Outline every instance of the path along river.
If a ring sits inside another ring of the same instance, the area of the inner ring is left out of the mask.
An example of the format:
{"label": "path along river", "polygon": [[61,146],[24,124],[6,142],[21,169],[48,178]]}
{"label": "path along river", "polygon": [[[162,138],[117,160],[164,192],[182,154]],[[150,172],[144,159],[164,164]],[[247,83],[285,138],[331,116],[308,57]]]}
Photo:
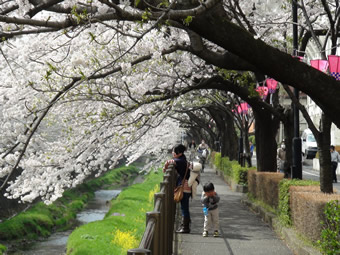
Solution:
{"label": "path along river", "polygon": [[[37,242],[28,246],[30,247],[22,247],[20,251],[18,251],[8,254],[15,255],[60,255],[65,254],[67,241],[70,234],[71,234],[72,230],[62,232],[57,232],[53,234],[47,239],[43,241]],[[89,202],[87,207],[81,212],[77,215],[77,219],[80,225],[86,224],[93,221],[102,220],[109,209],[109,203],[106,203],[120,194],[120,190],[99,190],[95,192],[95,197]]]}

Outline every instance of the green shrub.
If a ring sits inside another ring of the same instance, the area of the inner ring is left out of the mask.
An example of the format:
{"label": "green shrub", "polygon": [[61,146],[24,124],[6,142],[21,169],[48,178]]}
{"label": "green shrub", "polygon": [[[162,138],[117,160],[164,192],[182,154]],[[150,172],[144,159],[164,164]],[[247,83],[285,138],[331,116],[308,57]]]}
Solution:
{"label": "green shrub", "polygon": [[218,169],[222,169],[221,163],[222,165],[221,157],[221,153],[217,152],[215,153],[214,154],[214,164]]}
{"label": "green shrub", "polygon": [[233,168],[233,178],[235,181],[237,183],[241,185],[247,185],[247,174],[249,169],[247,168],[242,167],[239,165],[233,165],[232,170]]}
{"label": "green shrub", "polygon": [[209,153],[210,157],[210,163],[211,161],[213,165],[214,165],[216,154],[217,153],[219,153],[215,151],[211,151],[210,155]]}
{"label": "green shrub", "polygon": [[77,211],[79,211],[85,207],[85,202],[88,200],[83,201],[85,200],[81,199],[80,200],[76,200],[71,202],[69,205],[70,209]]}
{"label": "green shrub", "polygon": [[230,161],[228,157],[225,157],[221,158],[221,153],[214,153],[215,157],[214,158],[214,164],[217,168],[218,169],[223,172],[224,175],[229,177],[233,180],[238,184],[245,185],[247,184],[247,174],[248,168],[241,167],[237,161]]}
{"label": "green shrub", "polygon": [[0,255],[4,254],[7,249],[7,247],[1,244],[0,245]]}
{"label": "green shrub", "polygon": [[325,218],[325,222],[321,222],[323,229],[321,233],[321,240],[318,241],[318,245],[319,244],[323,253],[323,254],[327,254],[331,255],[340,254],[340,205],[338,200],[334,200],[327,203],[324,210]]}
{"label": "green shrub", "polygon": [[221,168],[219,168],[223,171],[226,176],[232,177],[232,164],[228,157],[224,157],[222,158],[221,159]]}
{"label": "green shrub", "polygon": [[289,190],[290,186],[305,186],[316,185],[320,185],[320,183],[316,181],[306,180],[302,180],[294,179],[290,180],[286,179],[284,179],[280,182],[279,187],[279,202],[278,209],[279,219],[281,223],[285,226],[291,226],[292,222],[291,221],[290,207],[289,203],[290,199],[290,195]]}

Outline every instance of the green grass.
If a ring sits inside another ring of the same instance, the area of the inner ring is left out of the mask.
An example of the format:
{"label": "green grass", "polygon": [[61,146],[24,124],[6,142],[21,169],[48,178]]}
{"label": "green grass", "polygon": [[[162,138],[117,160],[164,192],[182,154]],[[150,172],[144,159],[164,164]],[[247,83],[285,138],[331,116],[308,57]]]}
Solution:
{"label": "green grass", "polygon": [[77,213],[84,208],[89,199],[91,199],[94,195],[94,191],[104,186],[109,189],[112,186],[116,186],[129,176],[137,174],[138,170],[135,166],[130,166],[128,167],[123,167],[111,170],[106,173],[101,177],[92,180],[80,185],[74,189],[65,191],[62,198],[59,199],[51,205],[46,205],[40,201],[25,212],[21,213],[9,220],[0,223],[0,240],[7,241],[18,241],[23,239],[28,240],[35,240],[41,237],[46,237],[50,235],[53,230],[61,231],[72,227]]}
{"label": "green grass", "polygon": [[4,253],[7,249],[7,247],[3,245],[0,244],[0,255],[3,255]]}
{"label": "green grass", "polygon": [[250,201],[256,205],[264,209],[265,209],[265,211],[272,213],[276,215],[278,214],[277,210],[264,202],[261,200],[256,199],[251,193],[247,193],[247,196]]}
{"label": "green grass", "polygon": [[145,226],[146,212],[153,210],[153,197],[154,193],[158,192],[159,185],[164,175],[158,172],[149,174],[143,183],[133,185],[122,191],[118,197],[112,201],[110,209],[103,220],[90,223],[82,226],[73,231],[68,240],[67,251],[67,255],[86,255],[94,254],[98,255],[117,254],[126,254],[128,249],[137,248],[144,232]]}

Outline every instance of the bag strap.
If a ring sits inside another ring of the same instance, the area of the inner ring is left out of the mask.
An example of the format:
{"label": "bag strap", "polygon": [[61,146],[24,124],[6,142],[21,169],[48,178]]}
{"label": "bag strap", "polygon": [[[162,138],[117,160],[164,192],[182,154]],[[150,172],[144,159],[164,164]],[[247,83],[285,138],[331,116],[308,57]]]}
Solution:
{"label": "bag strap", "polygon": [[[182,185],[180,185],[184,187],[185,179],[188,171],[189,165],[188,161],[187,164],[186,171],[184,177],[182,181]],[[183,180],[184,180],[184,181],[183,182]]]}

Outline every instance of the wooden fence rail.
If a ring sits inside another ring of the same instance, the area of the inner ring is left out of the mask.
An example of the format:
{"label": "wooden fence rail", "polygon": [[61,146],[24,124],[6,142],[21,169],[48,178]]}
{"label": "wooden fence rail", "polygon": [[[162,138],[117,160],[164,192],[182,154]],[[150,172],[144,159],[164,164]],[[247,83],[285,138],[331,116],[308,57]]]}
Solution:
{"label": "wooden fence rail", "polygon": [[173,194],[176,176],[173,165],[170,165],[164,175],[163,180],[160,184],[160,191],[154,195],[154,210],[146,213],[146,228],[138,248],[134,249],[130,249],[127,253],[129,255],[142,255],[146,254],[151,255],[171,255],[173,248],[173,235],[175,219],[175,215],[176,205],[173,199]]}

